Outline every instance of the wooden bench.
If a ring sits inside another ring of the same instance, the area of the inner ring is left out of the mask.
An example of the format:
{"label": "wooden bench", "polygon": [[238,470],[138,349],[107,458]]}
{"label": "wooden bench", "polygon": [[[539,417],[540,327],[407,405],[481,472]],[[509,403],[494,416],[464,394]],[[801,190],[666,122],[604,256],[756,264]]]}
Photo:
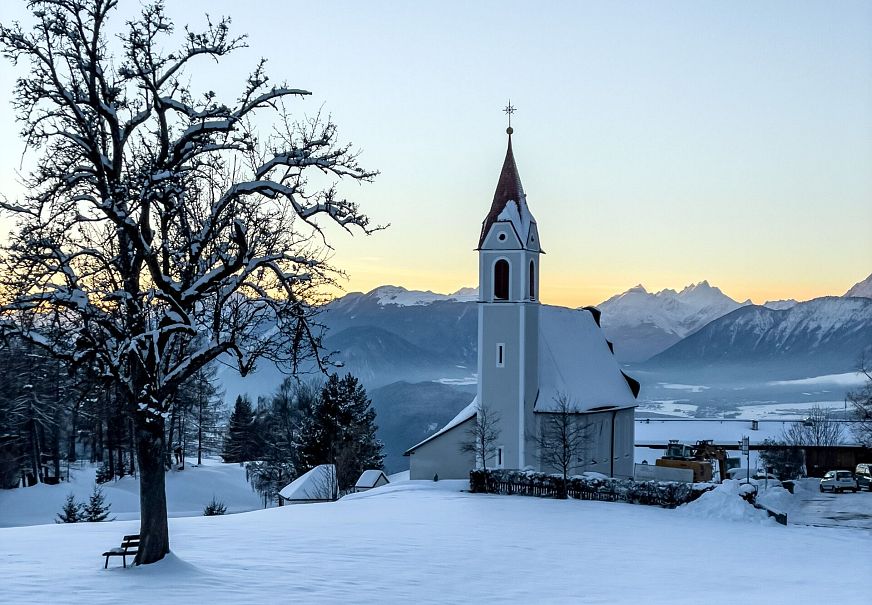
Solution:
{"label": "wooden bench", "polygon": [[137,535],[126,535],[124,536],[120,547],[112,548],[101,555],[106,557],[105,562],[104,569],[108,568],[109,557],[116,556],[121,556],[123,561],[124,568],[126,568],[126,556],[136,556],[140,542],[140,535],[136,534]]}

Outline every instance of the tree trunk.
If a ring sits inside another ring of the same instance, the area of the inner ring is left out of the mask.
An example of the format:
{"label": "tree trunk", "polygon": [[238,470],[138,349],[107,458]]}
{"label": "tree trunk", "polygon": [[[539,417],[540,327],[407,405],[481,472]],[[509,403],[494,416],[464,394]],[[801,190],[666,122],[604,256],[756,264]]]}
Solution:
{"label": "tree trunk", "polygon": [[141,540],[135,563],[139,565],[153,563],[162,559],[170,550],[169,545],[165,483],[165,451],[164,418],[152,416],[148,422],[143,413],[136,413],[137,456],[140,476]]}
{"label": "tree trunk", "polygon": [[132,418],[128,418],[127,425],[128,423],[128,439],[130,447],[130,453],[129,460],[130,462],[129,475],[135,476],[136,472],[136,468],[135,461],[137,449],[135,435],[135,423]]}
{"label": "tree trunk", "polygon": [[68,454],[67,452],[68,463],[76,462],[77,456],[76,449],[78,414],[78,405],[74,405],[72,409],[70,423],[70,430],[68,434]]}
{"label": "tree trunk", "polygon": [[198,465],[202,465],[202,452],[203,430],[203,409],[204,405],[202,399],[202,393],[198,391],[198,442],[197,451]]}

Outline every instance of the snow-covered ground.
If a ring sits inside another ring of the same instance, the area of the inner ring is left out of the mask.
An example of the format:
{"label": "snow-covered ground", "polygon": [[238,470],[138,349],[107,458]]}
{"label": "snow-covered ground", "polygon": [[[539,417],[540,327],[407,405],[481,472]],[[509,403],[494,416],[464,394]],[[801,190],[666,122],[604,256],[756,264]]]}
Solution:
{"label": "snow-covered ground", "polygon": [[[204,507],[215,497],[226,505],[229,512],[242,512],[262,508],[262,502],[246,481],[244,468],[237,464],[227,464],[207,459],[202,466],[195,466],[196,459],[187,459],[185,471],[173,471],[166,474],[168,508],[170,517],[202,516]],[[91,464],[80,467],[73,466],[71,470],[71,480],[57,485],[40,485],[22,489],[0,490],[0,527],[5,527],[53,523],[68,494],[72,492],[78,501],[86,501],[93,490],[96,467]],[[140,507],[139,500],[139,481],[131,476],[101,485],[106,499],[111,506],[111,515],[118,520],[138,519]]]}
{"label": "snow-covered ground", "polygon": [[872,535],[869,531],[805,527],[782,527],[769,520],[730,521],[687,511],[621,504],[460,493],[466,482],[401,482],[331,503],[289,506],[220,517],[196,517],[170,520],[173,557],[145,568],[103,570],[101,552],[138,528],[134,521],[0,529],[0,583],[5,603],[116,603],[133,598],[163,603],[347,602],[362,603],[508,602],[517,603],[786,603],[868,603],[868,570],[872,564]]}

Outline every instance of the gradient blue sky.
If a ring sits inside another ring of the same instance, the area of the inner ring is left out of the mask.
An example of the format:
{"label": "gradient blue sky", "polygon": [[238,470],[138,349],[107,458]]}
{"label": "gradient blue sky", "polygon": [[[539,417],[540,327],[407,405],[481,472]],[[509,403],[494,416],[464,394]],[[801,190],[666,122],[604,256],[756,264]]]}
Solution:
{"label": "gradient blue sky", "polygon": [[[231,15],[235,31],[250,34],[249,46],[218,68],[202,62],[192,79],[234,99],[238,83],[260,56],[267,57],[271,76],[315,93],[294,108],[312,114],[323,104],[340,125],[341,135],[362,149],[362,162],[383,172],[373,185],[349,188],[376,222],[391,222],[391,228],[371,237],[334,235],[335,263],[349,271],[348,290],[365,290],[387,283],[446,292],[477,282],[475,247],[505,152],[505,118],[501,111],[508,97],[518,109],[513,122],[516,160],[547,254],[542,263],[542,300],[572,306],[596,303],[639,282],[653,290],[707,279],[736,299],[806,298],[843,292],[872,271],[872,2],[553,2],[250,2],[170,0],[168,11],[179,23],[200,24],[204,13]],[[0,191],[12,195],[22,148],[8,101],[0,104]],[[8,1],[0,5],[0,21],[24,17],[23,3]],[[1,101],[9,98],[15,73],[6,62],[0,70]],[[122,15],[136,9],[139,3],[122,1]]]}

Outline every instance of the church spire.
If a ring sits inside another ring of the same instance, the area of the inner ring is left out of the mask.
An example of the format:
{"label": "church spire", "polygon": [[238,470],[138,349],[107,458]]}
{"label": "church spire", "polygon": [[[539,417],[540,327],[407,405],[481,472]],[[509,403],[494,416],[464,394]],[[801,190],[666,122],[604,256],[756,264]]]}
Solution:
{"label": "church spire", "polygon": [[513,129],[510,125],[506,130],[508,137],[507,151],[498,181],[490,210],[483,222],[479,245],[481,247],[492,224],[498,220],[509,201],[514,201],[520,207],[526,208],[526,200],[513,153],[512,144]]}

